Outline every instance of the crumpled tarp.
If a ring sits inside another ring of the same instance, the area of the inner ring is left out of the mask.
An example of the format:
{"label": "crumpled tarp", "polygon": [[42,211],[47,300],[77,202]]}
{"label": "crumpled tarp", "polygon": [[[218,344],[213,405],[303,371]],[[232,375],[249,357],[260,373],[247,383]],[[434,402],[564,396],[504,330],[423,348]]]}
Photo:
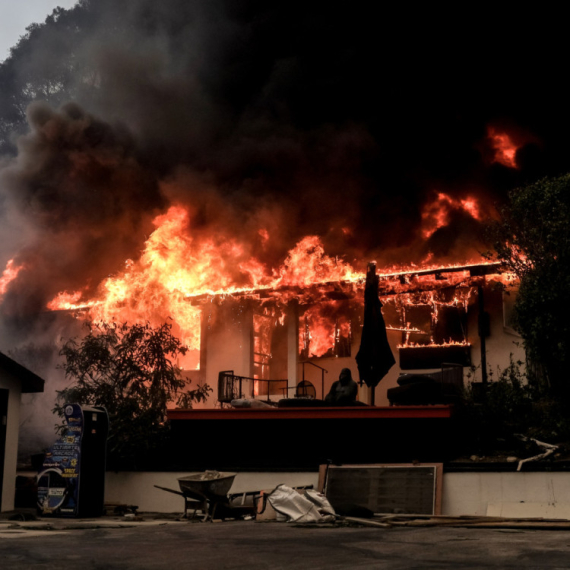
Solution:
{"label": "crumpled tarp", "polygon": [[274,489],[267,497],[269,503],[277,513],[286,517],[287,522],[331,522],[335,520],[335,511],[325,496],[312,489],[305,490],[301,493],[292,488],[282,484]]}

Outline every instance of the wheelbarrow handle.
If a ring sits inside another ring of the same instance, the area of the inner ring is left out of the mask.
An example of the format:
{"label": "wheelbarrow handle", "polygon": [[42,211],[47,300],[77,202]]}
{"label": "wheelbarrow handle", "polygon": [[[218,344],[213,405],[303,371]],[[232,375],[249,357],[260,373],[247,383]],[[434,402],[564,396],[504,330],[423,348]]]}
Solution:
{"label": "wheelbarrow handle", "polygon": [[163,486],[154,485],[154,487],[168,492],[182,496],[186,496],[182,492],[168,488],[162,487]]}

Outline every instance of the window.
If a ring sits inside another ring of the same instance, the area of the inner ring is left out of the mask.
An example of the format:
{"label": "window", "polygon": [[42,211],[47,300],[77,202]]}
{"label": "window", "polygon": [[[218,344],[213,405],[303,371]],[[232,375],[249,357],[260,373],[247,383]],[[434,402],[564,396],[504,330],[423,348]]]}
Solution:
{"label": "window", "polygon": [[326,301],[306,308],[299,321],[299,355],[304,358],[325,357],[349,357],[351,353],[352,333],[352,323],[350,309],[346,301]]}

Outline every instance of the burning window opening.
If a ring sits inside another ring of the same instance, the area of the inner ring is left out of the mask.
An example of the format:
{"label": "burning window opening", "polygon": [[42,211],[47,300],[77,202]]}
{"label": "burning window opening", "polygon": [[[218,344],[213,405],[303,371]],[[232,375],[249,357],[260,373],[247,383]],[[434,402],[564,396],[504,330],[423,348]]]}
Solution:
{"label": "burning window opening", "polygon": [[467,315],[469,305],[473,303],[473,296],[474,288],[459,285],[452,287],[443,287],[438,290],[424,291],[393,296],[385,300],[384,312],[388,330],[398,331],[402,333],[401,341],[397,348],[440,347],[456,345],[468,346]]}
{"label": "burning window opening", "polygon": [[283,396],[287,389],[287,346],[285,316],[276,306],[272,307],[265,307],[255,310],[252,316],[253,322],[252,364],[253,378],[257,380],[271,380],[284,379],[277,382],[254,382],[254,396]]}
{"label": "burning window opening", "polygon": [[352,320],[348,303],[340,301],[327,301],[306,308],[299,324],[299,354],[302,358],[329,357],[350,357],[352,340]]}

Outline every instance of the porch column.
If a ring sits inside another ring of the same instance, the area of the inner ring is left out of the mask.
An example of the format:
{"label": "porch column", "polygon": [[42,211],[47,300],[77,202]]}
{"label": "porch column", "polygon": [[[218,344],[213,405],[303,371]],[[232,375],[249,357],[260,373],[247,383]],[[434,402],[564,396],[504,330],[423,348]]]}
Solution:
{"label": "porch column", "polygon": [[299,370],[298,359],[298,346],[299,306],[297,301],[292,301],[287,308],[287,365],[288,387],[293,389],[288,390],[288,396],[292,397],[295,391],[294,389],[298,383]]}

